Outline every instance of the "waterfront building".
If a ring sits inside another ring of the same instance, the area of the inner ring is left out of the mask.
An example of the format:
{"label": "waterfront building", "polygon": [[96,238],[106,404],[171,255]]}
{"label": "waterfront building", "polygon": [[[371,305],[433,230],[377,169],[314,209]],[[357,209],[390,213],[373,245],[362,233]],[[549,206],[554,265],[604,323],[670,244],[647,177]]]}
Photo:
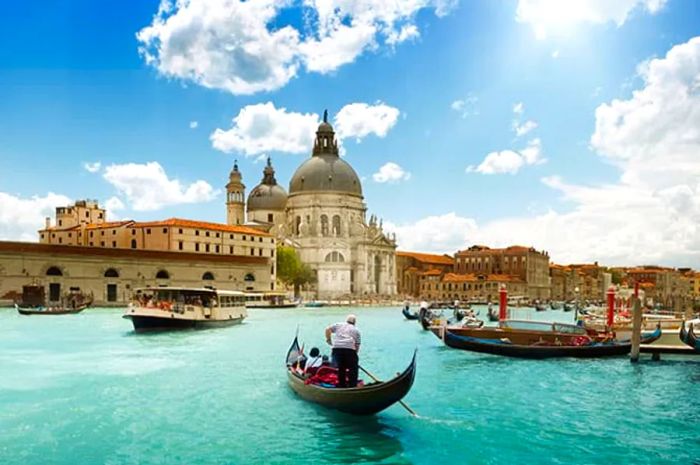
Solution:
{"label": "waterfront building", "polygon": [[400,295],[417,298],[421,296],[421,285],[420,281],[422,273],[435,269],[445,273],[451,272],[454,265],[454,260],[452,256],[403,251],[396,251],[397,291]]}
{"label": "waterfront building", "polygon": [[[514,276],[527,284],[526,293],[522,296],[530,299],[537,299],[544,300],[549,299],[551,294],[550,283],[549,256],[547,252],[538,251],[531,247],[515,246],[494,249],[481,245],[476,245],[457,252],[454,259],[454,272],[459,274],[492,275],[503,275]],[[516,295],[510,291],[509,295]]]}
{"label": "waterfront building", "polygon": [[123,306],[130,300],[133,289],[148,286],[214,287],[218,289],[262,291],[274,288],[274,277],[270,269],[270,258],[256,255],[238,255],[173,251],[56,244],[0,241],[0,303],[10,304],[21,296],[22,286],[32,284],[44,285],[49,304],[59,301],[62,295],[72,290],[78,290],[94,296],[94,304],[98,306]]}
{"label": "waterfront building", "polygon": [[600,301],[605,299],[605,293],[611,283],[611,274],[603,267],[599,266],[596,261],[592,264],[572,264],[566,265],[550,264],[551,298],[554,300],[577,300],[575,299]]}
{"label": "waterfront building", "polygon": [[528,287],[526,282],[516,275],[497,274],[479,275],[471,273],[464,274],[452,273],[447,273],[441,278],[438,296],[439,301],[448,302],[458,300],[465,302],[497,302],[499,297],[499,291],[502,286],[506,286],[509,294],[514,297],[527,295],[528,291]]}
{"label": "waterfront building", "polygon": [[56,222],[53,227],[47,217],[46,227],[39,231],[39,243],[46,244],[123,249],[168,251],[228,255],[239,255],[263,257],[272,260],[275,256],[276,246],[274,237],[267,233],[258,229],[241,225],[233,225],[173,218],[159,221],[139,222],[128,220],[109,222],[105,220],[104,212],[95,201],[78,201],[72,206],[56,208]]}
{"label": "waterfront building", "polygon": [[652,265],[647,265],[626,269],[626,275],[627,281],[632,285],[635,283],[639,283],[641,287],[645,289],[647,299],[654,303],[659,303],[667,307],[679,307],[683,301],[691,297],[691,293],[690,282],[684,278],[682,274],[679,270],[671,268]]}

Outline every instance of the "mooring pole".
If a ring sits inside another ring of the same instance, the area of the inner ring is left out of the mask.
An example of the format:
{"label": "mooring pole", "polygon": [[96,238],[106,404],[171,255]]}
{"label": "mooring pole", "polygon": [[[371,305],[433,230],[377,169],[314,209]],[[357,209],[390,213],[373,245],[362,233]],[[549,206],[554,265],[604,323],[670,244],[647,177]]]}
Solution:
{"label": "mooring pole", "polygon": [[633,363],[637,363],[639,360],[641,337],[642,311],[640,301],[638,297],[635,297],[634,301],[633,310],[633,325],[631,343],[632,341],[631,353],[631,357],[630,361]]}
{"label": "mooring pole", "polygon": [[499,291],[499,322],[507,319],[507,292],[506,285],[502,284]]}

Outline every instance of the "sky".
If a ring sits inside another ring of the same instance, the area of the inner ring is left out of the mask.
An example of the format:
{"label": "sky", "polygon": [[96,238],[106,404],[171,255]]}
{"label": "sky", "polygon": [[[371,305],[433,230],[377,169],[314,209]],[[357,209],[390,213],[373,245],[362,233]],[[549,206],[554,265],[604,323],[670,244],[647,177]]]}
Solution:
{"label": "sky", "polygon": [[343,157],[359,172],[368,212],[382,218],[385,230],[396,234],[400,249],[448,254],[478,243],[495,247],[518,244],[546,250],[555,263],[597,262],[607,265],[654,264],[700,268],[700,4],[691,0],[356,0],[255,1],[207,0],[104,2],[75,0],[51,2],[14,2],[4,6],[0,30],[0,239],[37,241],[37,231],[55,208],[83,198],[97,198],[113,219],[149,220],[176,217],[225,222],[224,185],[236,159],[249,192],[261,180],[265,157],[271,156],[280,183],[287,189],[292,173],[310,154],[314,132],[326,108],[341,144]]}

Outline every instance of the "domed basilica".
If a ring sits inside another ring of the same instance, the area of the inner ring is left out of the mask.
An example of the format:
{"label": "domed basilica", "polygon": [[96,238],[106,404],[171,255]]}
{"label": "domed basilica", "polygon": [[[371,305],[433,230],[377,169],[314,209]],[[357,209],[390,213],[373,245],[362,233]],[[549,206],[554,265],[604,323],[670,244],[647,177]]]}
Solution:
{"label": "domed basilica", "polygon": [[[345,297],[350,295],[369,294],[391,295],[396,293],[395,238],[383,233],[382,224],[372,215],[367,223],[365,216],[367,210],[362,193],[362,185],[354,169],[340,157],[335,134],[324,112],[324,121],[319,125],[311,156],[299,166],[289,182],[289,194],[277,182],[270,158],[263,171],[263,180],[249,192],[246,206],[244,200],[245,187],[236,164],[231,172],[227,190],[227,223],[232,224],[244,224],[267,230],[277,237],[278,241],[292,246],[297,250],[302,261],[310,266],[317,274],[316,295],[321,299]],[[247,221],[243,212],[247,212]]]}

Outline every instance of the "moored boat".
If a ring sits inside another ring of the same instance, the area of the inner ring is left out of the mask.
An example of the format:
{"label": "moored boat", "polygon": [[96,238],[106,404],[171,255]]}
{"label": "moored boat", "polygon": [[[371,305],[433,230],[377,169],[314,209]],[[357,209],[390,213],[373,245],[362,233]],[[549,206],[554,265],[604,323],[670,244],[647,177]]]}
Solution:
{"label": "moored boat", "polygon": [[326,305],[326,303],[321,301],[309,301],[304,304],[304,307],[311,308],[318,308],[325,307]]}
{"label": "moored boat", "polygon": [[416,369],[416,356],[415,351],[409,366],[401,373],[391,380],[383,382],[375,382],[352,388],[344,388],[328,387],[309,383],[309,377],[301,373],[295,366],[303,353],[296,337],[287,354],[286,362],[288,383],[291,389],[303,399],[320,405],[324,407],[355,415],[373,415],[400,401],[410,390],[414,382]]}
{"label": "moored boat", "polygon": [[686,331],[686,325],[685,323],[681,325],[679,336],[680,340],[685,344],[693,348],[696,352],[700,352],[700,340],[696,335],[694,331],[694,324],[692,323],[688,325],[688,329]]}
{"label": "moored boat", "polygon": [[250,292],[245,294],[246,306],[248,308],[264,308],[268,309],[279,308],[294,308],[298,307],[299,303],[290,299],[286,292],[274,292]]}
{"label": "moored boat", "polygon": [[245,294],[237,291],[229,291],[206,288],[162,287],[137,289],[133,299],[122,318],[132,320],[135,331],[148,331],[186,329],[199,329],[234,325],[242,322],[247,316],[245,304]]}
{"label": "moored boat", "polygon": [[57,302],[46,302],[44,287],[37,285],[28,285],[23,287],[22,300],[14,304],[16,310],[23,315],[60,315],[80,313],[91,305],[93,301],[93,296],[85,294],[77,290],[73,290],[69,293],[63,296]]}
{"label": "moored boat", "polygon": [[407,307],[403,307],[402,309],[402,313],[407,320],[418,320],[419,318],[419,314],[413,313],[409,311],[411,310]]}
{"label": "moored boat", "polygon": [[[445,329],[444,341],[447,346],[457,349],[482,353],[520,358],[542,359],[567,357],[584,358],[591,358],[626,355],[631,351],[631,341],[620,342],[612,340],[597,342],[587,336],[580,336],[570,344],[537,343],[528,345],[520,344],[515,344],[509,340],[503,339],[484,339],[454,334],[450,329]],[[646,344],[661,336],[661,329],[657,328],[653,334],[642,339],[642,343]]]}

